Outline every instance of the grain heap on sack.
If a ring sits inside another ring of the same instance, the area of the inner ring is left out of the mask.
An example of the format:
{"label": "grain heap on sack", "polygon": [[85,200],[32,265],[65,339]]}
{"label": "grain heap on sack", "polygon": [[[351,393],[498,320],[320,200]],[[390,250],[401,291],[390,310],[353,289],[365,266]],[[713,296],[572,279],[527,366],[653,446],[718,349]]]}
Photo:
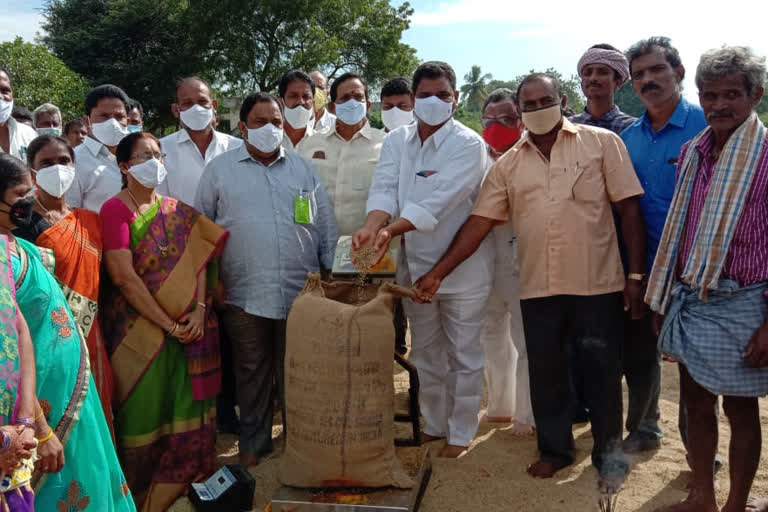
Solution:
{"label": "grain heap on sack", "polygon": [[411,296],[411,291],[391,284],[371,285],[349,282],[322,283],[318,274],[311,275],[288,315],[285,364],[286,448],[280,463],[279,478],[282,484],[297,487],[412,487],[414,483],[395,456],[394,439],[394,416],[393,351],[394,347],[393,302],[396,297]]}

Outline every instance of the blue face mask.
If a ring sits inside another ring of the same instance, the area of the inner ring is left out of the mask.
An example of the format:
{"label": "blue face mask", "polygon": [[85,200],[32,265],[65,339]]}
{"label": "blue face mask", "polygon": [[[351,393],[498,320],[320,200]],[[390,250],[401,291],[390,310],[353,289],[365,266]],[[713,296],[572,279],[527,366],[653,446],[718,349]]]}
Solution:
{"label": "blue face mask", "polygon": [[142,131],[142,126],[140,125],[128,125],[127,129],[128,133],[138,133]]}

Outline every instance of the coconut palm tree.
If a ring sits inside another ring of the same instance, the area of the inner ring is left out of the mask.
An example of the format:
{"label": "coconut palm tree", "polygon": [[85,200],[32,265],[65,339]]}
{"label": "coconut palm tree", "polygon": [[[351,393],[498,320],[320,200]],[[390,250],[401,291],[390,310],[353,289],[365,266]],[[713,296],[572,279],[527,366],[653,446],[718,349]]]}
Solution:
{"label": "coconut palm tree", "polygon": [[480,111],[484,100],[486,96],[486,81],[493,79],[491,73],[482,74],[481,67],[477,65],[473,65],[470,72],[464,75],[465,84],[461,86],[460,90],[463,96],[463,100],[468,110],[476,112]]}

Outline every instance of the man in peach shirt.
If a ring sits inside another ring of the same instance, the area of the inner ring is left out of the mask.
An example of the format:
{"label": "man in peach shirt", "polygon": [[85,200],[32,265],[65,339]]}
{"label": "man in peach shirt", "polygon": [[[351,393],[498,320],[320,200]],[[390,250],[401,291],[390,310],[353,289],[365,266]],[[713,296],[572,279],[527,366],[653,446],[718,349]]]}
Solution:
{"label": "man in peach shirt", "polygon": [[[546,478],[573,462],[574,441],[571,426],[574,402],[569,383],[567,344],[578,338],[584,339],[580,365],[585,376],[586,398],[591,411],[594,446],[591,459],[600,473],[601,489],[617,487],[629,469],[621,449],[622,411],[620,354],[623,335],[623,308],[638,316],[644,313],[642,280],[645,272],[645,235],[637,197],[643,193],[622,140],[610,131],[583,125],[574,125],[562,116],[567,100],[556,77],[536,73],[524,78],[518,89],[518,100],[527,132],[518,144],[504,154],[489,172],[472,213],[441,260],[415,283],[424,300],[430,300],[442,279],[474,251],[496,223],[511,220],[519,243],[521,305],[530,370],[531,394],[541,459],[527,468],[531,476]],[[620,216],[628,252],[629,279],[625,281],[610,204],[614,204]]]}

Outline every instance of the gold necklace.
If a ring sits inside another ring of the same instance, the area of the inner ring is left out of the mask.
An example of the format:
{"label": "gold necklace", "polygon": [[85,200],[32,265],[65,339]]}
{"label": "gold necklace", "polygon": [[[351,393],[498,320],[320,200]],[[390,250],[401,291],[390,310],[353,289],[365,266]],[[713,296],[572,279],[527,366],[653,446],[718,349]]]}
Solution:
{"label": "gold necklace", "polygon": [[[165,244],[161,244],[155,237],[150,228],[149,233],[158,249],[162,258],[167,258],[168,252],[168,236],[165,221],[164,215],[162,211],[162,205],[158,212],[161,217],[161,221],[163,225],[164,234],[166,239]],[[141,215],[140,208],[138,202],[128,187],[126,189],[136,208],[138,214]]]}

